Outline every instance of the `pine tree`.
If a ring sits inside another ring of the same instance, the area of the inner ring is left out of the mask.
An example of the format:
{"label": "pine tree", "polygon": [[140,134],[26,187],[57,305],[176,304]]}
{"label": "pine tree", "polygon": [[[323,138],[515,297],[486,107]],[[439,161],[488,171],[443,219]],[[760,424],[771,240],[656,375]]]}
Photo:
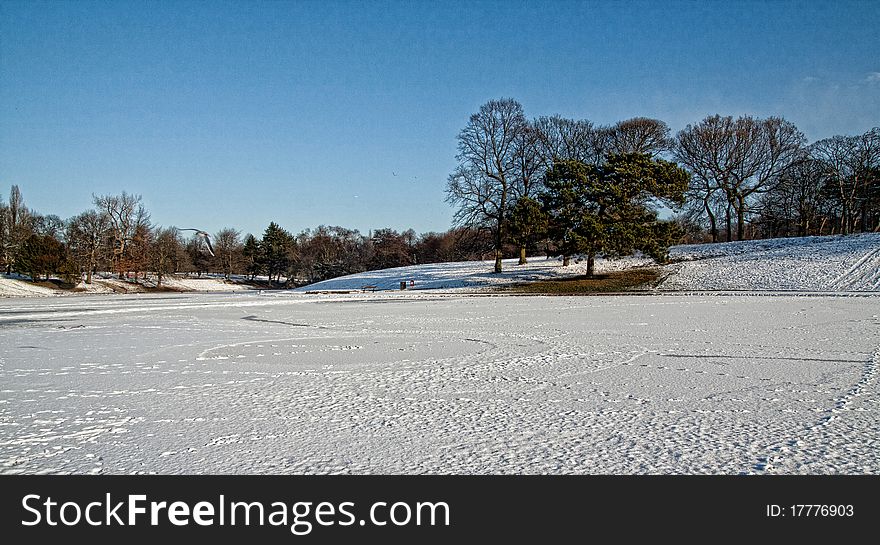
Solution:
{"label": "pine tree", "polygon": [[245,239],[242,249],[242,255],[245,261],[245,269],[251,280],[254,280],[256,276],[260,274],[262,270],[262,262],[260,244],[252,234],[248,234]]}
{"label": "pine tree", "polygon": [[556,245],[556,252],[564,256],[579,253],[587,254],[587,276],[593,276],[595,257],[600,254],[610,257],[628,255],[639,250],[659,260],[665,259],[667,249],[675,234],[674,223],[658,221],[657,212],[651,205],[658,200],[674,205],[683,203],[689,177],[687,173],[675,164],[643,154],[610,154],[602,165],[587,165],[578,161],[562,161],[554,163],[545,180],[546,191],[541,195],[544,206],[550,217],[550,235]]}
{"label": "pine tree", "polygon": [[545,235],[548,227],[548,216],[542,209],[539,202],[529,197],[524,197],[519,199],[509,215],[510,221],[509,229],[511,238],[520,248],[519,265],[526,264],[527,260],[526,252],[529,245],[534,244],[537,239]]}
{"label": "pine tree", "polygon": [[291,256],[293,252],[295,241],[294,237],[288,232],[272,221],[265,231],[260,244],[260,254],[267,270],[271,282],[274,276],[280,284],[281,274],[287,272],[291,264]]}

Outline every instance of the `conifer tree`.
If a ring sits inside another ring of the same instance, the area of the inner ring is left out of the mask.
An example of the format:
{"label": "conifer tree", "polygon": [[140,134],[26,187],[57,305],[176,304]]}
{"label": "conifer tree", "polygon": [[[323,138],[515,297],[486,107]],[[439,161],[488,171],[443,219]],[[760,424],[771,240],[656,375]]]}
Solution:
{"label": "conifer tree", "polygon": [[658,200],[675,205],[683,202],[689,178],[688,173],[675,164],[643,154],[610,154],[602,165],[588,165],[578,161],[557,161],[547,175],[545,182],[546,190],[541,196],[544,207],[550,217],[550,235],[556,246],[556,253],[563,255],[582,253],[587,255],[587,275],[593,277],[595,257],[600,254],[611,257],[626,255],[638,250],[662,261],[675,232],[672,224],[658,221],[657,212],[651,205]]}

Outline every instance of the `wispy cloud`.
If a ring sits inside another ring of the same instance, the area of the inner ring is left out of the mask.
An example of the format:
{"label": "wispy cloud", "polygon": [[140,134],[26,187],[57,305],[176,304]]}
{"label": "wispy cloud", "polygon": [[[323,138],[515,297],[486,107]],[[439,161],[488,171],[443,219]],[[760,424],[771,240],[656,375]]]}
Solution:
{"label": "wispy cloud", "polygon": [[802,77],[802,82],[805,83],[812,83],[816,82],[820,80],[820,78],[813,76],[807,76],[803,78]]}
{"label": "wispy cloud", "polygon": [[865,83],[874,84],[880,84],[880,72],[871,72],[867,74],[864,80]]}

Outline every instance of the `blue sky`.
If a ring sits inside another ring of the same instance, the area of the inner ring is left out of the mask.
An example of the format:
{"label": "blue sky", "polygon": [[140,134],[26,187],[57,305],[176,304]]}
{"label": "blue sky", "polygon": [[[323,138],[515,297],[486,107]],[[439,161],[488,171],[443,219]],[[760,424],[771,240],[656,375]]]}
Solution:
{"label": "blue sky", "polygon": [[0,190],[5,201],[10,185],[18,184],[29,207],[66,218],[90,207],[92,194],[129,192],[142,195],[155,224],[217,230],[228,225],[258,235],[271,220],[294,232],[324,223],[366,230],[384,227],[438,232],[449,228],[453,210],[443,201],[446,178],[455,165],[456,135],[481,104],[492,98],[511,97],[521,101],[529,117],[557,114],[606,124],[638,115],[660,118],[676,131],[709,115],[780,115],[795,123],[811,141],[832,135],[862,133],[880,122],[880,2],[566,2],[560,1],[450,2],[23,2],[0,0]]}

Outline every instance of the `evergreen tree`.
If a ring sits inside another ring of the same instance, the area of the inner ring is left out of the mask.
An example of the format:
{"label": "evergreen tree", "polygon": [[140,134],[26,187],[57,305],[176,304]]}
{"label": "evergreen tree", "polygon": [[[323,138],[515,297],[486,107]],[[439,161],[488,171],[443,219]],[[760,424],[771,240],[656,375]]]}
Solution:
{"label": "evergreen tree", "polygon": [[278,224],[271,222],[265,231],[260,242],[260,255],[264,265],[268,273],[270,282],[271,282],[274,276],[280,284],[281,274],[287,272],[291,264],[291,259],[295,244],[295,239],[290,233],[279,226]]}
{"label": "evergreen tree", "polygon": [[67,260],[66,248],[60,241],[51,236],[33,234],[26,239],[19,250],[15,260],[18,271],[27,274],[35,281],[43,274],[47,281],[51,274],[60,270]]}
{"label": "evergreen tree", "polygon": [[241,252],[245,262],[245,272],[249,275],[251,280],[254,280],[256,276],[260,274],[262,270],[262,261],[260,244],[252,234],[248,234],[245,239]]}
{"label": "evergreen tree", "polygon": [[656,212],[651,205],[658,200],[673,204],[682,204],[689,177],[687,173],[675,164],[643,154],[610,154],[602,165],[587,165],[578,161],[563,161],[554,163],[545,180],[546,191],[541,195],[544,206],[550,217],[550,235],[556,245],[556,253],[564,255],[583,253],[587,255],[589,276],[594,275],[594,260],[597,255],[616,256],[627,255],[639,250],[659,260],[665,259],[668,247],[676,231],[673,223],[658,221]]}
{"label": "evergreen tree", "polygon": [[547,233],[548,219],[547,214],[543,211],[539,202],[529,197],[524,197],[519,199],[509,215],[510,221],[509,229],[511,238],[520,248],[519,265],[527,263],[526,249]]}

